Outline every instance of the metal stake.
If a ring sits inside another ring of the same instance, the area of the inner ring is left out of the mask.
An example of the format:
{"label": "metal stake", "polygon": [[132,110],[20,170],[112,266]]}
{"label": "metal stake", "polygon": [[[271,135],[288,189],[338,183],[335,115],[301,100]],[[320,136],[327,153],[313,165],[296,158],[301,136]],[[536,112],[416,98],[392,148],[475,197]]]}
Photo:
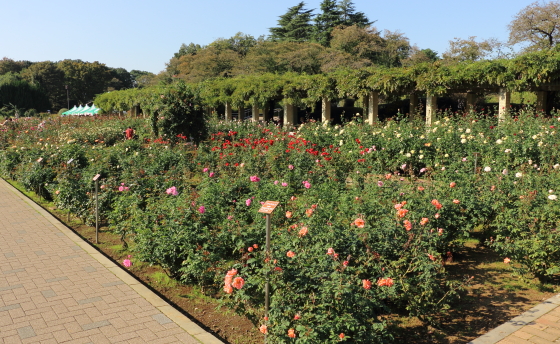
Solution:
{"label": "metal stake", "polygon": [[[269,263],[270,261],[270,234],[271,220],[271,216],[270,214],[266,214],[266,256],[268,260]],[[266,272],[265,295],[265,317],[267,324],[268,322],[269,310],[269,269],[267,269]],[[267,342],[267,334],[265,334],[264,343],[266,344]]]}
{"label": "metal stake", "polygon": [[95,196],[96,202],[95,200],[96,208],[95,214],[96,216],[96,244],[98,244],[98,236],[99,226],[98,207],[98,186],[99,182],[96,178],[95,183]]}

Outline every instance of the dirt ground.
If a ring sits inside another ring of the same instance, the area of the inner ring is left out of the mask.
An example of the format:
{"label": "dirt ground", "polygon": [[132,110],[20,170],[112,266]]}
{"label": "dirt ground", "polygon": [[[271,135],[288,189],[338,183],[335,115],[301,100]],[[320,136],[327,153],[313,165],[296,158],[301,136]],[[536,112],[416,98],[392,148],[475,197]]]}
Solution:
{"label": "dirt ground", "polygon": [[[453,262],[447,264],[448,270],[453,277],[459,279],[474,276],[469,287],[444,315],[438,317],[437,327],[427,325],[415,318],[390,316],[391,326],[398,326],[400,335],[395,342],[420,343],[467,343],[555,294],[558,290],[555,286],[543,284],[531,279],[522,279],[513,275],[510,267],[502,262],[503,258],[473,240],[454,253]],[[185,286],[170,280],[160,268],[136,262],[129,270],[135,276],[156,291],[190,318],[225,342],[231,344],[244,344],[263,343],[263,338],[257,328],[246,318],[236,315],[225,308],[218,308],[219,302],[210,295],[206,295],[199,287]],[[123,252],[120,238],[102,226],[99,237],[100,244],[96,246],[119,265],[128,254]],[[95,228],[85,226],[75,219],[68,225],[92,244],[95,239]],[[46,208],[61,220],[66,223],[66,215],[58,211],[53,207]]]}

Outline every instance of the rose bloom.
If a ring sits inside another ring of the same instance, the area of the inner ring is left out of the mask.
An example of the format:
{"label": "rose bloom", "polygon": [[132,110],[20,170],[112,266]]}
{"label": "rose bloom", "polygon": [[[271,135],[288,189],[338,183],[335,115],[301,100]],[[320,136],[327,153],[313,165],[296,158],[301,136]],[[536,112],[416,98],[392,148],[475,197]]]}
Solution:
{"label": "rose bloom", "polygon": [[439,215],[441,214],[437,213],[433,216],[437,219],[441,216]]}
{"label": "rose bloom", "polygon": [[229,285],[227,284],[223,286],[225,287],[223,288],[226,293],[231,294],[233,292],[233,288],[229,283]]}
{"label": "rose bloom", "polygon": [[261,327],[260,325],[259,331],[264,334],[267,334],[268,330],[267,332],[267,327],[266,325],[262,325]]}
{"label": "rose bloom", "polygon": [[385,177],[387,180],[391,178],[392,176],[393,175],[389,173],[385,175]]}
{"label": "rose bloom", "polygon": [[394,208],[397,210],[401,209],[403,205],[399,203],[398,203],[394,205]]}
{"label": "rose bloom", "polygon": [[456,184],[455,182],[451,182],[450,185],[451,188],[453,188],[457,185]]}
{"label": "rose bloom", "polygon": [[362,279],[362,284],[364,289],[368,290],[371,289],[371,285],[372,285],[371,281],[370,281],[366,279],[364,279],[363,281]]}
{"label": "rose bloom", "polygon": [[205,212],[205,208],[204,206],[200,206],[198,210],[200,214],[206,213]]}
{"label": "rose bloom", "polygon": [[295,314],[294,319],[295,320],[299,320],[301,318],[300,314]]}
{"label": "rose bloom", "polygon": [[301,228],[298,233],[298,236],[301,237],[306,236],[304,235],[308,234],[308,228],[304,226],[304,227]]}
{"label": "rose bloom", "polygon": [[420,186],[419,185],[417,189],[419,190],[417,191],[423,191],[426,189],[424,187]]}
{"label": "rose bloom", "polygon": [[457,199],[454,199],[453,202],[454,204],[458,204],[461,202]]}
{"label": "rose bloom", "polygon": [[261,179],[257,176],[250,176],[250,181],[253,182],[259,182],[260,180]]}
{"label": "rose bloom", "polygon": [[404,222],[404,226],[407,231],[410,231],[412,228],[412,224],[409,220],[405,220]]}
{"label": "rose bloom", "polygon": [[399,209],[397,212],[398,217],[401,218],[405,216],[409,210],[405,209]]}
{"label": "rose bloom", "polygon": [[310,208],[311,209],[307,209],[306,212],[307,217],[309,217],[313,214],[314,210]]}
{"label": "rose bloom", "polygon": [[237,277],[233,279],[232,286],[233,287],[237,289],[241,289],[245,283],[244,279],[241,277]]}
{"label": "rose bloom", "polygon": [[378,286],[386,286],[391,287],[394,283],[393,279],[391,278],[380,278],[377,283]]}
{"label": "rose bloom", "polygon": [[509,264],[511,260],[510,259],[506,257],[504,260],[505,265],[506,264]]}
{"label": "rose bloom", "polygon": [[345,335],[344,333],[340,333],[339,336],[340,339],[342,339],[346,336]]}
{"label": "rose bloom", "polygon": [[442,206],[440,202],[436,199],[433,199],[431,202],[431,204],[435,206],[438,210],[442,208]]}
{"label": "rose bloom", "polygon": [[287,211],[285,216],[287,217],[285,218],[291,218],[292,216],[292,212],[288,211]]}
{"label": "rose bloom", "polygon": [[359,218],[355,220],[354,223],[358,228],[364,228],[365,224],[365,221],[363,219]]}
{"label": "rose bloom", "polygon": [[286,255],[288,256],[286,257],[292,258],[296,255],[293,251],[289,250],[291,251],[288,251]]}
{"label": "rose bloom", "polygon": [[427,218],[422,218],[420,222],[420,223],[422,226],[426,225],[429,221],[429,219]]}
{"label": "rose bloom", "polygon": [[296,338],[295,330],[293,329],[289,329],[288,332],[288,337],[292,338]]}
{"label": "rose bloom", "polygon": [[327,253],[329,255],[333,255],[335,252],[333,248],[331,247],[332,248],[328,248]]}

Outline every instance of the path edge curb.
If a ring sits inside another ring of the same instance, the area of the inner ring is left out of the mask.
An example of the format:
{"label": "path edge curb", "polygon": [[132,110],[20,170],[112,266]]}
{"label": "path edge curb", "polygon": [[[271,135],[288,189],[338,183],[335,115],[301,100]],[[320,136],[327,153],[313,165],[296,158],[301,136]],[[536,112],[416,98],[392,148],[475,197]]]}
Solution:
{"label": "path edge curb", "polygon": [[548,313],[560,305],[560,294],[557,294],[528,310],[516,317],[497,327],[468,343],[469,344],[493,344],[498,342],[525,326],[530,324],[542,316]]}

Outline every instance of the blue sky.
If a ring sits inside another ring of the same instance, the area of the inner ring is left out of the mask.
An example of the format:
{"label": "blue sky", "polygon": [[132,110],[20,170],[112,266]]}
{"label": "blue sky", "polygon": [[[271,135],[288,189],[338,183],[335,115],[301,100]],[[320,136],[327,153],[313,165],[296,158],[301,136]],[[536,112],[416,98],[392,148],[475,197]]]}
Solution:
{"label": "blue sky", "polygon": [[[182,44],[191,42],[206,45],[219,38],[228,38],[239,32],[255,36],[268,35],[268,28],[277,25],[278,17],[286,12],[288,8],[297,4],[300,0],[177,0],[142,1],[116,0],[81,1],[77,0],[30,0],[26,1],[0,0],[0,6],[3,15],[0,21],[0,58],[7,57],[15,60],[46,61],[57,61],[65,59],[79,59],[90,62],[98,61],[110,67],[141,70],[157,73],[165,69],[165,65]],[[444,0],[396,0],[388,1],[354,0],[356,10],[364,12],[379,30],[400,31],[421,49],[429,48],[441,54],[447,49],[450,40],[475,36],[479,39],[495,38],[507,42],[508,34],[507,26],[518,12],[533,2],[517,0],[474,0],[466,1]],[[318,13],[321,0],[307,0],[306,7]]]}

